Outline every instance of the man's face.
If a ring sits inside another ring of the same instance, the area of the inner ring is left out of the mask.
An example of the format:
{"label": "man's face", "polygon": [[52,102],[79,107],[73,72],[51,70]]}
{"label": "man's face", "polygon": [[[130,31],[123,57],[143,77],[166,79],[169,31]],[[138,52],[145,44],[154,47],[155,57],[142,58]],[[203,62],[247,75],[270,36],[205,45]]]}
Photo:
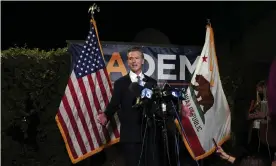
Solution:
{"label": "man's face", "polygon": [[132,72],[133,71],[135,73],[140,72],[142,69],[142,65],[144,62],[144,58],[143,60],[141,52],[137,51],[131,51],[133,52],[129,52],[128,57],[128,61],[127,61],[129,66]]}

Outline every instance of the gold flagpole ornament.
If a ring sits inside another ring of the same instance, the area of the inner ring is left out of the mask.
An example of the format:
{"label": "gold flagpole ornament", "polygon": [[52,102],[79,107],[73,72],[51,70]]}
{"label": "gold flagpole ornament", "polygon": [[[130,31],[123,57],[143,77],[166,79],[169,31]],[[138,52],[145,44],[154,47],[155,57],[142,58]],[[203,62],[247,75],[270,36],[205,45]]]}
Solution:
{"label": "gold flagpole ornament", "polygon": [[88,13],[91,13],[91,19],[94,20],[94,15],[95,11],[100,12],[100,7],[98,7],[95,3],[89,8]]}

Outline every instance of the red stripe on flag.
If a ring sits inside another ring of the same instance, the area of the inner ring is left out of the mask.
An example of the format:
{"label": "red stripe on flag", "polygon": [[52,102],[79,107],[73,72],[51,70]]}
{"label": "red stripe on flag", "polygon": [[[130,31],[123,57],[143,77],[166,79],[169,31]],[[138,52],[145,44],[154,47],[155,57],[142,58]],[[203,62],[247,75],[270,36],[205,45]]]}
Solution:
{"label": "red stripe on flag", "polygon": [[[94,117],[90,103],[91,102],[88,97],[87,94],[87,92],[82,78],[78,79],[78,81],[81,91],[84,101],[84,102],[86,106],[90,121],[92,126],[96,126],[95,120]],[[96,140],[99,146],[101,144],[100,139],[99,132],[97,128],[96,129],[96,130],[92,127],[94,135],[95,135],[96,139]],[[91,150],[94,150],[95,148],[95,146],[93,144],[92,137],[89,132],[90,137],[89,141],[89,143],[91,139],[93,147]]]}
{"label": "red stripe on flag", "polygon": [[[77,115],[79,118],[81,122],[81,124],[84,130],[85,134],[85,135],[82,136],[85,137],[86,137],[88,141],[90,147],[92,150],[94,146],[93,144],[93,140],[92,142],[91,136],[89,131],[88,126],[86,123],[83,112],[82,113],[82,109],[79,102],[79,94],[77,94],[76,90],[73,85],[73,81],[77,81],[75,82],[78,83],[78,80],[72,80],[72,78],[70,78],[68,84],[68,86],[72,95],[73,101],[76,108],[78,114]],[[76,85],[79,86],[80,90],[83,91],[79,85],[80,84]],[[87,144],[87,142],[84,142],[84,144]],[[82,134],[84,134],[83,132]],[[87,150],[86,151],[87,153]]]}
{"label": "red stripe on flag", "polygon": [[[93,103],[95,107],[97,114],[99,114],[99,110],[101,109],[100,105],[96,92],[96,88],[91,75],[87,75],[88,81],[90,86],[91,92],[92,90],[93,99]],[[107,132],[103,126],[102,129],[105,136],[106,139],[106,133],[104,132]],[[101,140],[101,144],[99,144],[100,147],[103,143],[103,140]]]}
{"label": "red stripe on flag", "polygon": [[193,127],[190,121],[186,116],[182,116],[181,122],[185,130],[185,135],[184,135],[189,145],[195,156],[196,157],[201,155],[205,153],[205,152],[202,146],[201,145],[197,135],[195,132]]}
{"label": "red stripe on flag", "polygon": [[106,91],[106,89],[104,85],[101,77],[101,73],[99,72],[96,73],[96,78],[98,82],[99,87],[97,88],[100,88],[101,92],[101,94],[103,98],[105,105],[109,104],[108,103],[108,97]]}
{"label": "red stripe on flag", "polygon": [[91,75],[87,75],[88,82],[89,84],[89,88],[91,89],[93,101],[89,101],[90,109],[91,107],[91,113],[90,111],[88,112],[90,117],[92,128],[93,131],[96,138],[96,140],[99,146],[103,145],[102,144],[102,141],[100,137],[99,131],[97,127],[96,123],[94,119],[93,111],[92,107],[93,109],[93,103],[95,107],[95,110],[93,110],[97,112],[99,110],[97,109],[98,107],[99,106],[95,105],[95,93],[94,88],[91,87],[93,87],[90,82],[91,80],[92,82]]}
{"label": "red stripe on flag", "polygon": [[112,88],[113,90],[112,85],[112,84],[109,78],[109,76],[106,69],[102,71],[104,71],[104,74],[107,80],[109,87],[110,92],[112,95]]}
{"label": "red stripe on flag", "polygon": [[[66,95],[64,95],[62,101],[65,109],[64,110],[60,110],[60,111],[64,111],[65,110],[67,114],[71,124],[73,128],[73,130],[76,136],[78,143],[83,154],[87,153],[86,152],[85,146],[80,133],[75,120],[71,109]],[[69,87],[69,84],[68,85]]]}
{"label": "red stripe on flag", "polygon": [[[87,138],[89,145],[91,149],[94,147],[89,130],[84,117],[84,114],[83,114],[81,106],[79,102],[79,94],[76,94],[80,92],[76,92],[76,90],[73,85],[73,81],[76,81],[74,82],[78,83],[78,80],[72,80],[72,78],[70,78],[68,84],[68,86],[72,95],[73,101],[76,108],[78,114],[77,114],[80,120],[85,133],[85,135],[82,135]],[[79,83],[77,86],[79,86],[80,90],[83,91],[83,89],[80,89],[85,87],[80,87]],[[85,92],[85,89],[84,90]],[[86,142],[85,143],[86,145]],[[87,150],[86,151],[87,153]]]}
{"label": "red stripe on flag", "polygon": [[[102,85],[101,90],[105,97],[103,98],[105,98],[104,103],[105,101],[105,105],[107,105],[109,101],[108,102],[108,98],[107,93],[109,93],[107,89],[104,87],[102,79],[99,77],[101,77],[101,73],[99,72],[97,75],[97,77],[99,81],[99,85]],[[115,120],[114,116],[113,116],[110,121],[111,122],[111,126],[113,130],[115,137],[118,138],[119,136],[119,132],[117,126],[116,120]],[[108,76],[106,70],[104,70],[104,77],[108,80]],[[106,81],[109,82],[109,89],[111,89],[112,88],[110,82],[110,81]],[[111,90],[110,93],[112,93]]]}
{"label": "red stripe on flag", "polygon": [[65,123],[63,118],[62,117],[60,113],[60,109],[57,114],[58,120],[66,137],[67,142],[73,157],[75,159],[78,157],[74,147],[72,141],[70,137],[69,132],[67,128],[66,123]]}
{"label": "red stripe on flag", "polygon": [[[104,102],[105,107],[108,103],[105,101],[108,101],[108,98],[104,89],[105,89],[105,88],[101,79],[100,72],[99,70],[97,73],[96,71],[96,82],[97,82],[99,87],[95,87],[98,88],[99,88],[101,93],[98,95],[101,95]],[[108,130],[107,131],[106,127],[103,126],[102,128],[105,138],[107,141],[107,142],[110,141],[110,136]],[[99,100],[98,101],[99,103]]]}
{"label": "red stripe on flag", "polygon": [[113,115],[113,118],[110,119],[111,127],[112,127],[115,138],[119,138],[120,137],[118,129],[118,126],[114,117]]}

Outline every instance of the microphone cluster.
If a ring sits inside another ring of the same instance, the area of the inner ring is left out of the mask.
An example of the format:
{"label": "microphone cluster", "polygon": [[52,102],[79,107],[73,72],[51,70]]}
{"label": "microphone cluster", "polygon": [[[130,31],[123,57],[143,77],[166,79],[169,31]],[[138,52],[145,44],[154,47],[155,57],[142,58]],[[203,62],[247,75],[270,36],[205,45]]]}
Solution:
{"label": "microphone cluster", "polygon": [[145,104],[150,103],[154,101],[161,100],[165,101],[177,99],[178,100],[184,100],[185,98],[185,89],[182,89],[172,88],[169,84],[165,83],[163,87],[163,88],[157,86],[149,83],[148,81],[147,83],[147,79],[143,78],[145,79],[142,80],[138,83],[131,83],[133,84],[131,87],[131,91],[133,91],[137,98],[134,106],[132,107],[139,107]]}

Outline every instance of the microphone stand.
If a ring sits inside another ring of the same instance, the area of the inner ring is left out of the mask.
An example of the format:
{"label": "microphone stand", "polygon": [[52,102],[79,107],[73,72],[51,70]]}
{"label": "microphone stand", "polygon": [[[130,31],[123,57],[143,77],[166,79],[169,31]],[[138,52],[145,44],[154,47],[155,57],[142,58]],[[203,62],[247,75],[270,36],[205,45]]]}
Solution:
{"label": "microphone stand", "polygon": [[163,124],[162,129],[163,140],[164,152],[163,150],[164,156],[164,166],[168,165],[166,163],[166,155],[168,160],[170,166],[171,166],[171,164],[169,152],[168,138],[168,134],[166,122],[166,118],[167,114],[166,107],[167,105],[163,102],[162,101],[161,106],[163,114],[162,119]]}
{"label": "microphone stand", "polygon": [[[186,133],[182,124],[181,121],[179,114],[177,111],[177,108],[176,110],[175,106],[172,101],[171,102],[173,105],[173,109],[176,116],[176,118],[181,128],[182,133],[185,135],[186,138]],[[197,165],[198,166],[200,166],[199,162],[196,160],[195,161]],[[187,142],[190,147],[190,143],[188,139]],[[181,137],[182,137],[182,136],[180,133]],[[179,100],[178,102],[180,102]]]}
{"label": "microphone stand", "polygon": [[[140,166],[142,158],[144,151],[144,146],[145,148],[145,154],[146,152],[147,146],[146,139],[146,135],[148,128],[149,118],[146,113],[147,109],[145,105],[143,105],[142,125],[143,126],[144,117],[146,120],[144,131],[144,134],[142,134],[143,132],[143,130],[142,130],[141,134],[143,138],[142,143],[141,151],[139,159],[138,166]],[[145,155],[144,155],[145,157],[147,156]],[[144,165],[143,163],[142,165]]]}
{"label": "microphone stand", "polygon": [[[177,166],[180,166],[180,157],[179,155],[180,149],[179,145],[180,147],[179,142],[180,144],[179,139],[179,135],[177,131],[177,128],[175,132],[174,130],[174,136],[173,134],[175,146],[175,153],[176,161],[175,161]],[[178,113],[179,111],[177,110],[181,107],[179,105],[182,103],[180,102],[182,101],[178,100],[178,107],[176,107],[176,105],[171,99],[172,109],[174,113]],[[181,135],[180,136],[181,138]]]}

